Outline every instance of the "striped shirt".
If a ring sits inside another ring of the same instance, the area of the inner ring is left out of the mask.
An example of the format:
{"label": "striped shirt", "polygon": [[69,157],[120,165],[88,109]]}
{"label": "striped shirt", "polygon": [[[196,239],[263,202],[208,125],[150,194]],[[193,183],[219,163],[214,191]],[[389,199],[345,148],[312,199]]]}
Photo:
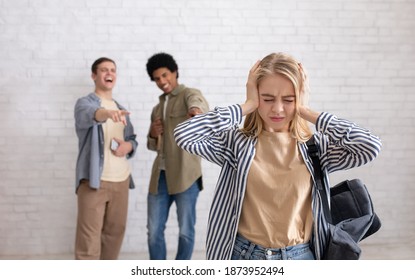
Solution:
{"label": "striped shirt", "polygon": [[[239,127],[243,117],[240,105],[233,105],[228,107],[217,107],[208,113],[196,116],[178,125],[174,131],[175,139],[179,147],[189,152],[221,166],[220,173],[214,194],[208,220],[206,247],[206,256],[208,260],[230,260],[236,236],[245,192],[248,172],[255,155],[256,137],[247,136],[240,131]],[[376,158],[381,148],[381,143],[379,138],[368,131],[347,120],[340,119],[330,113],[322,112],[318,118],[316,125],[316,132],[314,136],[319,150],[324,182],[326,187],[330,186],[329,181],[329,173],[339,170],[344,170],[365,164]],[[316,190],[312,161],[308,154],[306,143],[298,142],[299,148],[303,159],[312,177],[314,186],[312,191],[313,231],[311,243],[316,259],[321,259],[327,241],[328,231],[328,226],[322,213],[322,207],[321,198]]]}

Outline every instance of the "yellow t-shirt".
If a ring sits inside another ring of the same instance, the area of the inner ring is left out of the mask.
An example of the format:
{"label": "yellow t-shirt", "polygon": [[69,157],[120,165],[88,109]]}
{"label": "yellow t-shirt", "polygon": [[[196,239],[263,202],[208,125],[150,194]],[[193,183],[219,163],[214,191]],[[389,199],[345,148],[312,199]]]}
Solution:
{"label": "yellow t-shirt", "polygon": [[[128,161],[125,156],[123,157],[118,157],[113,154],[110,148],[111,146],[111,140],[115,138],[124,140],[124,125],[120,122],[115,123],[110,118],[106,122],[102,123],[103,132],[104,136],[104,162],[102,175],[101,180],[113,182],[121,182],[127,179],[130,174],[130,167]],[[101,99],[101,107],[112,110],[119,110],[116,104],[113,100]]]}

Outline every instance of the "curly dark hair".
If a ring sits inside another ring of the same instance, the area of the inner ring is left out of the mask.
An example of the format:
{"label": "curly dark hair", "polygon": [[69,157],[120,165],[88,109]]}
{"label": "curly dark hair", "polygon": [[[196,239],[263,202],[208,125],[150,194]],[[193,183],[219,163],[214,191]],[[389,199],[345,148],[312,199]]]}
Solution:
{"label": "curly dark hair", "polygon": [[168,68],[171,72],[177,72],[177,78],[179,77],[178,66],[176,62],[173,57],[169,54],[161,52],[161,53],[154,54],[154,55],[149,58],[147,64],[146,63],[147,72],[152,82],[153,80],[154,82],[153,75],[152,77],[154,71],[160,68],[164,67]]}

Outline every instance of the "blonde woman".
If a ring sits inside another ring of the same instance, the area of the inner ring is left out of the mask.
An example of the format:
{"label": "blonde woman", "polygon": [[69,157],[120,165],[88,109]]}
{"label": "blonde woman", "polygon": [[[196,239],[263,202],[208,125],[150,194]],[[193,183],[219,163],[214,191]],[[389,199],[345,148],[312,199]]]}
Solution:
{"label": "blonde woman", "polygon": [[[272,53],[256,63],[250,70],[246,86],[246,100],[243,104],[220,107],[179,124],[175,130],[175,140],[180,147],[189,152],[200,156],[221,166],[221,170],[215,191],[208,222],[207,243],[207,259],[246,259],[250,260],[267,259],[273,260],[286,259],[321,259],[323,250],[326,243],[327,227],[321,212],[321,199],[314,190],[312,162],[308,155],[306,141],[313,136],[319,149],[325,183],[329,187],[328,174],[334,171],[347,169],[363,165],[375,159],[381,148],[380,139],[364,129],[349,121],[337,117],[327,112],[317,112],[307,107],[308,87],[306,71],[299,62],[289,55],[281,53]],[[238,127],[245,115],[243,128]],[[314,125],[316,132],[311,131],[310,125]]]}

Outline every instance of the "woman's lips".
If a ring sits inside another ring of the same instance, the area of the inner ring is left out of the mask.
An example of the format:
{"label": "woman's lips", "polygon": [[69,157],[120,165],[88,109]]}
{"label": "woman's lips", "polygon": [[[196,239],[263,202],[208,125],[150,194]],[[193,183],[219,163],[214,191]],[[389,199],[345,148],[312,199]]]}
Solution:
{"label": "woman's lips", "polygon": [[280,122],[285,118],[283,117],[270,117],[270,119],[274,122]]}

